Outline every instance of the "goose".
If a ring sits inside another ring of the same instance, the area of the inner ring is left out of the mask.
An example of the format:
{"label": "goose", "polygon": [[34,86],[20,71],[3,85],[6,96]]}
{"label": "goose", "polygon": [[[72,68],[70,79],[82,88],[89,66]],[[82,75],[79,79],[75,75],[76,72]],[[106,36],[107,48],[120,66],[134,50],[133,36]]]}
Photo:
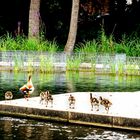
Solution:
{"label": "goose", "polygon": [[22,94],[24,94],[24,98],[28,100],[29,96],[30,98],[30,93],[31,95],[34,91],[34,87],[31,79],[31,75],[29,75],[27,83],[24,85],[19,89]]}

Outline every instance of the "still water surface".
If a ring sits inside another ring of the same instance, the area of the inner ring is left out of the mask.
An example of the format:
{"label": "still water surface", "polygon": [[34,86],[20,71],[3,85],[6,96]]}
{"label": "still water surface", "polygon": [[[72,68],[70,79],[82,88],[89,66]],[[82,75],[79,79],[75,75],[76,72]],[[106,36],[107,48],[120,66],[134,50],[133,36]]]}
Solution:
{"label": "still water surface", "polygon": [[[54,140],[81,139],[105,140],[103,139],[110,140],[128,140],[126,139],[135,140],[140,140],[140,134],[134,132],[130,132],[105,129],[90,127],[61,124],[46,122],[42,122],[30,120],[22,119],[18,119],[7,117],[0,117],[0,140],[32,140],[30,139],[37,140]],[[98,75],[93,74],[95,73],[86,72],[82,73],[68,73],[42,74],[34,73],[32,76],[32,80],[35,87],[35,92],[31,96],[38,96],[41,91],[50,90],[52,94],[59,94],[68,92],[85,91],[140,91],[140,77],[124,77],[118,76]],[[4,100],[4,93],[8,90],[12,91],[14,95],[14,98],[24,98],[18,91],[19,87],[21,87],[27,80],[27,73],[20,73],[0,72],[0,100]]]}

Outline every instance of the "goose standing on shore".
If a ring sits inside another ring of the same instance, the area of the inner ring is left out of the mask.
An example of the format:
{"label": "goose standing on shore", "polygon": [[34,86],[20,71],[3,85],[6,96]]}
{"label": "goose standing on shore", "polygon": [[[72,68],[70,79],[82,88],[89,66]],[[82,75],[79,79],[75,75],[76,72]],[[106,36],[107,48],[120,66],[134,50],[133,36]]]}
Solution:
{"label": "goose standing on shore", "polygon": [[28,79],[27,84],[24,85],[19,89],[22,94],[24,94],[24,98],[28,100],[29,96],[30,98],[30,93],[31,95],[34,91],[34,87],[31,79],[31,75],[29,75]]}

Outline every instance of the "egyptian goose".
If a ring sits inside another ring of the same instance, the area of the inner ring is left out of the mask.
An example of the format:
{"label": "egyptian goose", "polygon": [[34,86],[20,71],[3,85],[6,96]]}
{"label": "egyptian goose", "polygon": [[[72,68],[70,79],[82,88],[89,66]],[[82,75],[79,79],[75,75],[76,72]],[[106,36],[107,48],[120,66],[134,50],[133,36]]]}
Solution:
{"label": "egyptian goose", "polygon": [[29,75],[27,83],[20,88],[20,92],[24,94],[24,98],[28,100],[29,96],[30,98],[30,93],[31,95],[34,91],[34,87],[31,79],[31,75]]}
{"label": "egyptian goose", "polygon": [[110,106],[111,108],[112,102],[105,98],[102,98],[102,96],[99,97],[100,103],[100,104],[104,106],[106,111],[108,112],[106,113],[108,113]]}
{"label": "egyptian goose", "polygon": [[5,100],[9,100],[13,99],[13,93],[11,91],[7,91],[5,94]]}
{"label": "egyptian goose", "polygon": [[70,94],[69,99],[68,97],[69,104],[69,108],[70,108],[74,109],[75,107],[75,102],[76,100],[74,96]]}
{"label": "egyptian goose", "polygon": [[91,107],[91,111],[93,111],[93,108],[94,106],[98,108],[97,109],[96,111],[99,111],[99,100],[95,97],[92,96],[92,93],[90,93],[90,101]]}

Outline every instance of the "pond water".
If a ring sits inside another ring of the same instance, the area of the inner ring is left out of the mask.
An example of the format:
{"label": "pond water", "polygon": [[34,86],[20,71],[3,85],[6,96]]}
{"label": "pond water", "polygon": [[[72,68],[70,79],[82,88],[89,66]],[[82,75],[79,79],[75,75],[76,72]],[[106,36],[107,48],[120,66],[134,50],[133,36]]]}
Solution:
{"label": "pond water", "polygon": [[60,124],[47,122],[42,122],[31,120],[12,118],[7,117],[3,117],[1,118],[0,119],[0,139],[3,140],[79,140],[77,139],[83,140],[81,139],[88,140],[134,140],[140,140],[140,134],[133,132],[129,132],[105,129],[90,127],[75,125]]}
{"label": "pond water", "polygon": [[[122,131],[106,129],[99,128],[74,125],[61,124],[48,122],[42,122],[31,120],[11,118],[9,117],[0,117],[0,140],[20,140],[24,139],[28,140],[32,139],[37,140],[53,140],[58,139],[56,140],[79,139],[86,139],[105,140],[103,139],[110,140],[123,140],[128,139],[135,140],[140,140],[140,134],[134,132]],[[115,91],[140,91],[140,77],[136,76],[137,77],[131,76],[118,76],[100,75],[96,75],[91,72],[81,72],[79,73],[73,72],[69,73],[58,73],[48,74],[32,73],[32,80],[35,87],[35,92],[31,96],[38,96],[41,91],[49,90],[53,94],[59,94],[68,92],[85,91]],[[24,98],[18,91],[21,86],[26,83],[28,74],[26,73],[1,72],[0,72],[0,100],[4,100],[4,93],[8,90],[12,91],[15,99],[18,98]]]}

